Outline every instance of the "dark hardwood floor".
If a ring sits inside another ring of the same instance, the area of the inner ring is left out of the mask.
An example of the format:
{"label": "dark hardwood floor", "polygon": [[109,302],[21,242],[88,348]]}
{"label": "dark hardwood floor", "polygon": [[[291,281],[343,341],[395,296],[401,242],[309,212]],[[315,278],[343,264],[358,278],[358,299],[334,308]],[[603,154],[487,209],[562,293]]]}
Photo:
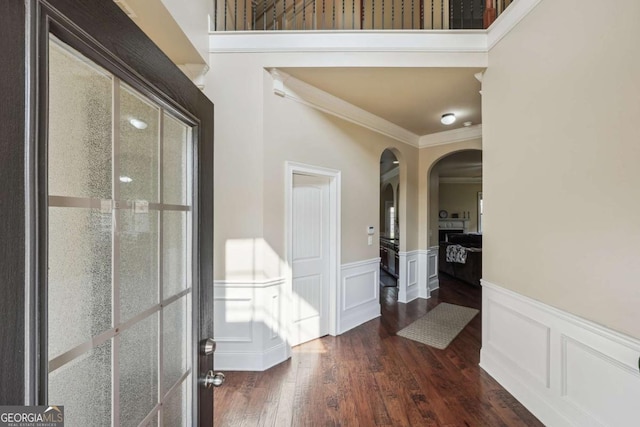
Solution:
{"label": "dark hardwood floor", "polygon": [[481,314],[477,315],[445,350],[440,350],[394,335],[398,331],[443,301],[481,309],[481,290],[441,274],[440,287],[429,300],[418,299],[408,304],[397,303],[397,287],[381,287],[382,316],[337,337],[326,337],[295,347],[291,359],[263,372],[226,372],[227,383],[214,391],[214,426],[499,426],[542,426],[535,417],[478,366],[481,343]]}

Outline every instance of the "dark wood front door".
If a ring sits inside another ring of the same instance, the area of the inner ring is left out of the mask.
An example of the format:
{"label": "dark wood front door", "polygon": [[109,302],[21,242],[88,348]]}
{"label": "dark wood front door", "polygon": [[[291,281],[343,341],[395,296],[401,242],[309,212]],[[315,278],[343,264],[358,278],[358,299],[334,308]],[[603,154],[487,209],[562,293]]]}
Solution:
{"label": "dark wood front door", "polygon": [[213,335],[213,105],[194,84],[165,56],[111,0],[9,0],[3,3],[0,19],[0,172],[0,363],[0,405],[63,405],[70,425],[85,425],[88,416],[94,425],[213,425],[213,391],[199,384],[213,364],[213,354],[203,354],[202,342]]}

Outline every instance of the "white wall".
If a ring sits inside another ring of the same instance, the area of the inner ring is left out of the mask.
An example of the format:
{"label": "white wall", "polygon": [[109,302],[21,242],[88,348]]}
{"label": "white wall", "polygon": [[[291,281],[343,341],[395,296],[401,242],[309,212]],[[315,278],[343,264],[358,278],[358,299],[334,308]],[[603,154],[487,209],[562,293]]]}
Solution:
{"label": "white wall", "polygon": [[640,337],[640,324],[637,320],[640,303],[640,265],[638,258],[640,243],[640,201],[638,186],[640,179],[640,129],[637,125],[640,109],[639,95],[640,55],[638,48],[640,1],[622,0],[604,13],[602,3],[576,0],[553,1],[543,0],[530,14],[489,52],[489,66],[483,80],[484,231],[483,277],[493,283],[634,337]]}

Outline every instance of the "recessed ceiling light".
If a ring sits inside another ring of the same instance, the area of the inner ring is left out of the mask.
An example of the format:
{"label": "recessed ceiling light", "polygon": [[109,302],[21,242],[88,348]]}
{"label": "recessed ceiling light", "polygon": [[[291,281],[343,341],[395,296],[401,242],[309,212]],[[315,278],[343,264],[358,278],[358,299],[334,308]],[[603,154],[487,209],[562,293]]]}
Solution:
{"label": "recessed ceiling light", "polygon": [[396,165],[400,163],[399,162],[398,160],[394,160],[393,163],[394,164]]}
{"label": "recessed ceiling light", "polygon": [[467,121],[462,124],[466,127],[468,127],[472,125],[472,122],[471,121]]}
{"label": "recessed ceiling light", "polygon": [[130,177],[126,176],[120,176],[119,178],[120,182],[127,183],[129,183],[133,181],[134,180]]}
{"label": "recessed ceiling light", "polygon": [[449,125],[454,123],[456,121],[456,117],[454,113],[445,113],[447,114],[443,114],[441,118],[441,123],[445,125]]}
{"label": "recessed ceiling light", "polygon": [[135,118],[131,118],[129,121],[131,125],[138,129],[143,130],[147,128],[148,126],[149,125],[145,122],[141,120]]}

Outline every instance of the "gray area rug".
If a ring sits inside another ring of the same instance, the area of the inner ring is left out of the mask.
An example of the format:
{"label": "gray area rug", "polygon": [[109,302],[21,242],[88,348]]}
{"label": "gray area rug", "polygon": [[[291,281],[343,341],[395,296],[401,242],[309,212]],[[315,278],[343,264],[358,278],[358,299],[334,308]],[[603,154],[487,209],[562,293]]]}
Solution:
{"label": "gray area rug", "polygon": [[398,332],[397,335],[440,349],[445,349],[450,343],[475,315],[479,313],[479,310],[452,304],[444,303],[440,303],[425,315],[412,323]]}

